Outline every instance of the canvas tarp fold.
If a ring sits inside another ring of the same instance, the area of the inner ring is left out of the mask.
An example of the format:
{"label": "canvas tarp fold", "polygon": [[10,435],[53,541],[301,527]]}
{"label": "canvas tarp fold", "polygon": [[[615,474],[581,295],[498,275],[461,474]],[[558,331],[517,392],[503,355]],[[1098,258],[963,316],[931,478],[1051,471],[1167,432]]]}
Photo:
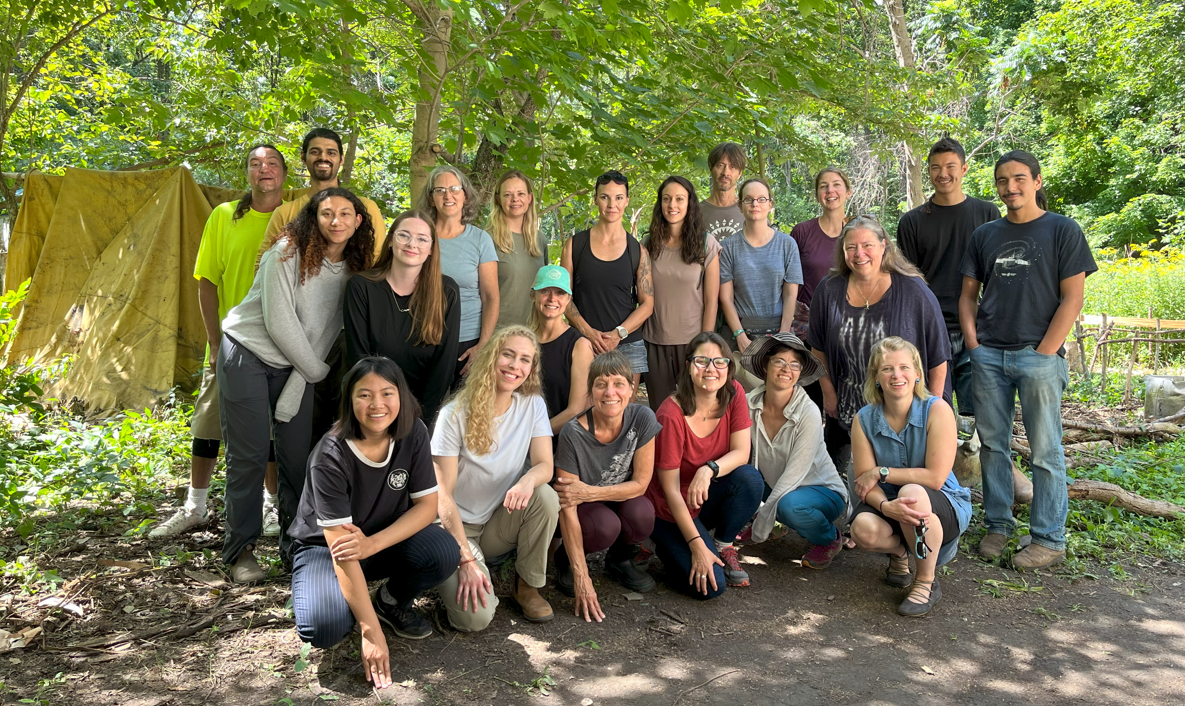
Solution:
{"label": "canvas tarp fold", "polygon": [[242,192],[198,185],[187,168],[133,172],[116,172],[70,169],[61,177],[30,173],[14,228],[6,274],[6,287],[12,290],[31,275],[32,281],[8,355],[9,360],[34,359],[45,364],[70,355],[73,359],[66,376],[54,381],[47,395],[65,400],[79,399],[89,410],[140,409],[153,404],[179,385],[186,391],[194,389],[203,358],[206,338],[199,310],[196,284],[192,275],[204,224],[214,205],[237,197]]}

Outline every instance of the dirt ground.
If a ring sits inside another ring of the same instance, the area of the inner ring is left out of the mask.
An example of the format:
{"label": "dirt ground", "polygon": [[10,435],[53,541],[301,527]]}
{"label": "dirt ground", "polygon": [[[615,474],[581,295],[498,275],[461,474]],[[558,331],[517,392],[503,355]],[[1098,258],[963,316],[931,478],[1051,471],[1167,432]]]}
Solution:
{"label": "dirt ground", "polygon": [[[45,628],[35,645],[0,655],[0,703],[174,706],[205,704],[556,704],[909,704],[1179,703],[1185,691],[1185,574],[1179,565],[1151,560],[1133,560],[1121,581],[1099,566],[1086,575],[1022,574],[961,556],[941,578],[944,599],[930,617],[905,619],[893,612],[903,593],[883,583],[884,557],[845,551],[827,572],[810,571],[795,564],[806,546],[796,535],[743,549],[754,584],[703,605],[663,585],[639,601],[627,601],[622,588],[603,576],[597,582],[607,621],[591,625],[572,616],[572,601],[548,589],[558,617],[546,625],[527,624],[505,600],[493,624],[481,634],[461,634],[441,626],[444,613],[432,595],[420,603],[437,621],[437,633],[418,643],[390,637],[396,686],[377,693],[362,680],[356,634],[331,651],[312,650],[302,661],[300,643],[291,627],[287,583],[282,577],[256,587],[234,587],[224,581],[215,553],[219,534],[202,532],[166,543],[82,532],[76,544],[54,560],[66,583],[56,593],[74,605],[58,609],[21,595],[0,596],[0,627],[12,631],[34,624]],[[99,559],[131,562],[124,566],[99,565]],[[509,583],[500,579],[498,593],[505,596]]]}

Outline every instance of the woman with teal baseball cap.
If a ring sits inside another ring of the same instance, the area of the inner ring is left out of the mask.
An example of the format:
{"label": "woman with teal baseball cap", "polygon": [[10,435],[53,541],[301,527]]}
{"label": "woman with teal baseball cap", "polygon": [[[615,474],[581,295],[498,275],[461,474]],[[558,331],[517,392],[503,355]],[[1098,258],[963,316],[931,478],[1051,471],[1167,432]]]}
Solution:
{"label": "woman with teal baseball cap", "polygon": [[563,318],[572,298],[571,278],[567,270],[560,266],[548,265],[538,270],[531,294],[532,306],[527,325],[535,332],[541,346],[544,394],[553,433],[558,434],[563,425],[589,407],[587,376],[593,357],[593,350],[589,341]]}

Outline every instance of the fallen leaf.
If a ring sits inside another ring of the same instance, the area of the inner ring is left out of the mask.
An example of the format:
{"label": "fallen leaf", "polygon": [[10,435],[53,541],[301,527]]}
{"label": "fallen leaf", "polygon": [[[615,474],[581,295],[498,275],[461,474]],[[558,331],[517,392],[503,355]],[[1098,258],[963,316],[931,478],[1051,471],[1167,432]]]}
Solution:
{"label": "fallen leaf", "polygon": [[226,584],[225,580],[211,573],[198,570],[184,570],[184,575],[209,587],[220,587]]}
{"label": "fallen leaf", "polygon": [[930,675],[935,675],[935,673],[930,667],[926,666],[922,666],[921,669],[926,673]]}
{"label": "fallen leaf", "polygon": [[644,596],[636,592],[631,592],[623,594],[627,601],[640,601],[644,599]]}
{"label": "fallen leaf", "polygon": [[582,706],[593,706],[594,701],[590,698],[585,698],[580,702]]}
{"label": "fallen leaf", "polygon": [[142,562],[104,559],[100,559],[97,563],[101,566],[105,566],[118,567],[136,570],[151,568],[151,565]]}
{"label": "fallen leaf", "polygon": [[65,611],[80,617],[84,616],[84,610],[77,604],[61,597],[49,597],[39,602],[39,607],[50,607],[59,608]]}

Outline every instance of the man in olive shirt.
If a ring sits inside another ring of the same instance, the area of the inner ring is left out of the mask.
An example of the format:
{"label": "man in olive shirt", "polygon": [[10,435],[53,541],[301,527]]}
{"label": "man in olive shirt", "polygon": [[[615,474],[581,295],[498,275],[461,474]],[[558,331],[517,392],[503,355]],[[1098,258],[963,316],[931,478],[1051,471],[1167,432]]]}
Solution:
{"label": "man in olive shirt", "polygon": [[[307,132],[302,142],[301,158],[309,173],[310,187],[306,194],[280,206],[273,213],[265,235],[265,241],[269,241],[297,216],[315,193],[327,188],[340,186],[338,176],[344,161],[341,136],[330,128],[318,127]],[[313,444],[332,424],[337,412],[345,355],[344,337],[339,337],[326,360],[332,371],[320,382],[315,385],[313,413]],[[374,262],[378,259],[386,240],[386,228],[382,214],[375,202],[359,194],[374,226],[375,249]]]}
{"label": "man in olive shirt", "polygon": [[705,225],[708,231],[718,242],[742,229],[744,225],[744,218],[739,206],[739,202],[736,190],[747,162],[743,146],[733,142],[725,142],[715,147],[709,155],[708,161],[711,178],[710,196],[700,203]]}

